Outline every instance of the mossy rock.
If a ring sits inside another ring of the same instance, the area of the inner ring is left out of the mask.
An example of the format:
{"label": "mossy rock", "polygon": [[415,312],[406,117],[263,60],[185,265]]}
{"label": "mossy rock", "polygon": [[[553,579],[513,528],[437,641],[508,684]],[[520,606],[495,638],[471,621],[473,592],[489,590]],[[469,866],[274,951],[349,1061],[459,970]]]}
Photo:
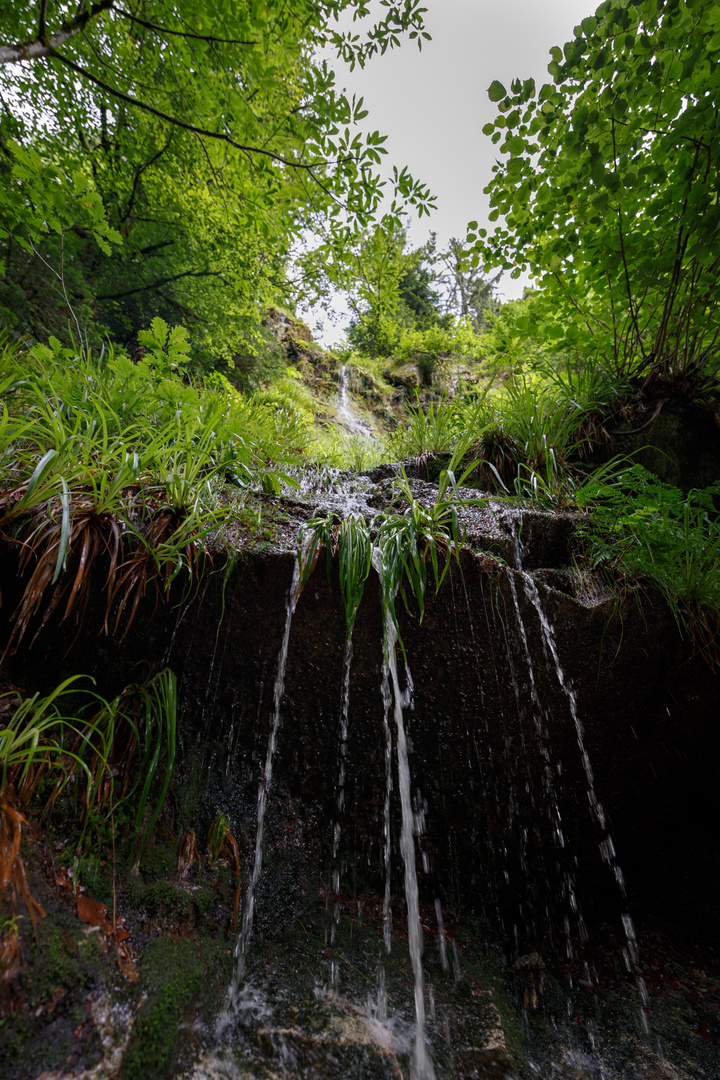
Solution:
{"label": "mossy rock", "polygon": [[141,967],[142,986],[148,998],[145,1004],[140,1008],[130,1041],[124,1056],[120,1074],[122,1080],[162,1080],[173,1075],[175,1065],[182,1050],[178,1038],[178,1029],[190,1002],[204,978],[206,966],[206,952],[195,942],[162,937],[151,943],[146,950]]}

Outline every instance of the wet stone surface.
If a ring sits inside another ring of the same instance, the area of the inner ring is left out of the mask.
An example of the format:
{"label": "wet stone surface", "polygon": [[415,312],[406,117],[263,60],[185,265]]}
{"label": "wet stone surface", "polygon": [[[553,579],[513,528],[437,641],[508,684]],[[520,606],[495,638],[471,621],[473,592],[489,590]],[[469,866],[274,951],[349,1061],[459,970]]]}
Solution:
{"label": "wet stone surface", "polygon": [[[131,634],[121,642],[102,636],[103,606],[90,603],[81,629],[53,615],[35,643],[7,660],[7,676],[30,691],[50,689],[69,674],[85,671],[108,698],[139,673],[171,665],[179,684],[177,761],[168,802],[136,876],[121,858],[114,881],[107,841],[100,866],[77,868],[84,894],[126,918],[136,980],[118,968],[114,943],[102,927],[88,928],[80,918],[62,812],[72,818],[71,802],[60,802],[26,850],[32,886],[47,913],[35,942],[27,917],[21,923],[24,968],[1,1001],[0,1079],[135,1078],[411,1077],[415,1026],[401,847],[401,812],[395,742],[388,790],[382,694],[382,630],[377,579],[369,578],[354,630],[347,738],[340,737],[346,628],[336,567],[329,583],[320,565],[300,597],[292,619],[247,966],[234,1014],[225,1015],[234,960],[233,904],[239,885],[242,911],[253,869],[259,783],[272,730],[277,667],[299,526],[315,515],[356,507],[371,517],[400,504],[390,475],[354,481],[328,471],[291,497],[263,500],[268,540],[231,559],[220,549],[205,580],[188,593],[179,581],[168,607],[143,600]],[[718,678],[680,641],[671,613],[653,594],[616,596],[572,565],[573,518],[518,510],[486,499],[460,512],[468,543],[436,598],[430,589],[424,620],[397,604],[408,671],[397,651],[407,742],[420,913],[427,1040],[436,1077],[487,1080],[714,1080],[720,1073],[720,968],[712,950],[720,940],[718,818]],[[227,814],[238,845],[240,881],[228,860],[209,865],[204,837],[219,814]],[[203,865],[178,876],[180,839],[195,829]],[[623,961],[623,916],[630,914],[639,940],[639,969]],[[394,934],[389,956],[382,940],[387,853]],[[10,556],[1,580],[6,611],[11,611],[18,587]],[[431,505],[438,489],[418,475],[410,481],[415,496]],[[643,1017],[637,975],[647,984]]]}

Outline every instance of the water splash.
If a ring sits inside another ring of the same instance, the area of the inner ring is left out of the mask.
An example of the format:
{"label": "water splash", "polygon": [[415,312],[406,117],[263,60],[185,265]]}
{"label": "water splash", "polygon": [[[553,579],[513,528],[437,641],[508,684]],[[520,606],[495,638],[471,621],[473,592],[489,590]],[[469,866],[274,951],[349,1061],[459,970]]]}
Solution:
{"label": "water splash", "polygon": [[230,989],[230,1005],[236,1007],[238,1000],[238,991],[245,975],[247,946],[252,929],[256,887],[260,874],[262,861],[264,823],[268,795],[272,779],[272,769],[280,721],[289,641],[292,619],[299,596],[300,564],[296,557],[286,605],[286,618],[283,638],[278,658],[278,667],[274,689],[274,710],[268,742],[264,770],[259,783],[257,823],[254,865],[245,900],[242,925],[235,947],[235,955],[237,962]]}

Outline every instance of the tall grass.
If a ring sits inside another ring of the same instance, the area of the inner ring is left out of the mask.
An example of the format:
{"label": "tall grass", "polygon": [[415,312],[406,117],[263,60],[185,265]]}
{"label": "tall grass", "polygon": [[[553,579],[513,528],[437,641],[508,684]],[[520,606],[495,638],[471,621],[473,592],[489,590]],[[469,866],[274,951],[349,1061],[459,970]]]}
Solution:
{"label": "tall grass", "polygon": [[453,454],[461,440],[469,438],[470,452],[479,462],[476,478],[489,489],[515,495],[549,507],[563,505],[568,499],[568,479],[572,488],[573,469],[593,443],[604,436],[602,420],[630,390],[629,385],[609,375],[597,365],[522,370],[510,375],[500,386],[489,382],[484,387],[422,406],[419,399],[406,409],[406,416],[393,435],[390,446],[396,457],[413,457],[421,460],[436,454]]}
{"label": "tall grass", "polygon": [[579,534],[583,545],[578,560],[605,572],[614,582],[623,578],[650,582],[659,589],[672,611],[680,631],[689,637],[713,668],[720,663],[718,636],[720,629],[720,528],[716,507],[720,488],[694,489],[685,496],[680,490],[659,481],[639,465],[623,460],[597,472],[578,487],[575,496],[576,505],[588,514]]}
{"label": "tall grass", "polygon": [[0,731],[0,914],[6,893],[23,899],[34,923],[44,913],[28,889],[20,847],[26,809],[38,797],[49,811],[71,782],[80,830],[76,843],[82,848],[87,832],[108,819],[114,834],[114,820],[120,808],[132,806],[132,842],[134,862],[138,862],[156,823],[168,791],[174,764],[176,737],[176,681],[173,672],[167,668],[143,683],[130,685],[111,702],[78,684],[82,676],[69,677],[45,697],[37,693],[23,701],[16,693],[0,695],[0,716],[4,717]]}
{"label": "tall grass", "polygon": [[[231,505],[217,495],[227,483],[243,490],[279,490],[285,466],[296,462],[305,442],[298,421],[269,404],[250,404],[219,377],[207,385],[185,381],[157,351],[136,363],[120,352],[80,358],[53,341],[25,352],[6,346],[0,354],[0,387],[5,393],[0,420],[0,535],[18,546],[26,585],[15,619],[11,644],[16,646],[41,608],[55,608],[64,600],[64,617],[84,611],[93,564],[103,562],[107,605],[106,629],[125,618],[129,627],[141,598],[151,586],[164,596],[180,573],[189,579],[197,573],[208,538],[234,514]],[[114,624],[108,618],[115,605]]]}
{"label": "tall grass", "polygon": [[436,593],[445,579],[452,556],[458,557],[463,537],[457,510],[463,506],[484,503],[485,499],[461,499],[459,489],[478,463],[472,460],[458,480],[454,474],[467,452],[470,439],[466,436],[457,446],[447,468],[440,473],[437,496],[432,506],[426,506],[415,497],[404,470],[395,482],[397,493],[407,504],[403,512],[389,511],[379,515],[374,532],[361,516],[351,515],[340,522],[334,515],[311,520],[298,540],[298,557],[301,567],[299,590],[303,588],[314,569],[323,546],[326,553],[328,575],[330,579],[333,556],[338,555],[340,583],[349,637],[351,633],[370,568],[374,564],[380,576],[382,602],[397,627],[396,597],[399,593],[408,608],[410,595],[416,600],[421,621],[424,614],[428,581],[433,582]]}

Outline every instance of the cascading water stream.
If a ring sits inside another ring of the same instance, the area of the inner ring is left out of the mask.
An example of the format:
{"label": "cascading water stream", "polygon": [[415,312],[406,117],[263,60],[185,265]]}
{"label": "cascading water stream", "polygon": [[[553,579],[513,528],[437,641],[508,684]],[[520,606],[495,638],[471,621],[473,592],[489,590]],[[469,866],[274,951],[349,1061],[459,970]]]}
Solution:
{"label": "cascading water stream", "polygon": [[[623,872],[617,860],[613,840],[608,828],[604,810],[597,797],[592,766],[584,739],[584,728],[578,712],[576,692],[566,677],[560,661],[553,628],[544,610],[535,581],[522,567],[522,548],[518,534],[513,530],[515,541],[515,556],[517,571],[520,576],[525,594],[537,613],[544,644],[553,663],[558,682],[566,698],[575,730],[578,747],[586,779],[591,811],[604,835],[600,845],[601,856],[611,869],[623,899],[627,896]],[[638,964],[637,940],[632,918],[629,913],[623,913],[621,919],[627,947],[623,951],[626,966],[629,971]],[[636,982],[641,1002],[640,1010],[641,1026],[646,1033],[648,1028],[645,1006],[648,999],[647,989],[643,978],[637,974]]]}
{"label": "cascading water stream", "polygon": [[371,436],[372,432],[371,428],[355,413],[350,404],[347,386],[347,369],[344,364],[341,368],[340,387],[340,403],[338,409],[339,416],[344,424],[352,434]]}
{"label": "cascading water stream", "polygon": [[[565,848],[565,840],[558,798],[553,777],[550,753],[547,743],[548,732],[543,727],[542,717],[543,712],[537,687],[532,656],[518,598],[514,577],[509,573],[508,578],[516,619],[527,667],[538,748],[544,764],[543,784],[548,805],[548,811],[556,844],[561,849]],[[571,911],[577,918],[580,937],[583,941],[587,940],[587,932],[582,913],[579,906],[572,877],[568,872],[566,877],[565,886]],[[566,951],[569,958],[573,955],[569,917],[565,916]],[[519,688],[513,679],[515,694],[519,704]]]}
{"label": "cascading water stream", "polygon": [[[336,815],[333,828],[332,859],[333,866],[332,877],[332,886],[336,897],[335,910],[335,926],[333,926],[331,944],[335,939],[335,930],[340,918],[340,903],[339,898],[341,879],[341,867],[338,860],[342,826],[342,816],[344,812],[345,792],[346,758],[349,721],[350,677],[352,658],[352,638],[351,631],[345,641],[341,703],[341,717],[338,754],[339,759],[337,789]],[[338,969],[333,963],[332,972],[332,984],[336,985]]]}
{"label": "cascading water stream", "polygon": [[389,954],[391,950],[392,936],[391,881],[391,822],[390,815],[392,784],[392,733],[390,725],[390,711],[392,704],[392,697],[388,664],[384,662],[381,687],[383,706],[383,726],[385,741],[385,763],[386,781],[383,814],[383,847],[385,882],[383,909],[383,931],[385,951]]}
{"label": "cascading water stream", "polygon": [[333,863],[333,889],[336,895],[340,892],[340,868],[337,863],[342,828],[341,820],[344,810],[345,763],[346,759],[349,720],[350,676],[352,657],[352,636],[346,637],[343,666],[343,678],[341,698],[341,719],[339,741],[339,760],[337,790],[336,819],[334,824],[332,853]]}
{"label": "cascading water stream", "polygon": [[286,605],[286,617],[284,634],[278,659],[278,666],[274,689],[274,710],[268,742],[264,770],[259,783],[255,854],[252,875],[248,886],[243,913],[242,927],[235,946],[235,955],[237,962],[230,989],[230,1006],[235,1007],[239,988],[245,975],[247,946],[252,929],[256,887],[260,874],[262,862],[264,824],[268,794],[271,787],[273,763],[280,721],[289,641],[292,619],[299,597],[300,561],[296,558]]}
{"label": "cascading water stream", "polygon": [[[398,776],[401,811],[401,839],[400,844],[404,867],[404,880],[407,915],[409,949],[414,981],[414,994],[416,1018],[416,1028],[414,1052],[414,1080],[434,1080],[435,1073],[425,1040],[425,1017],[424,980],[421,960],[423,943],[419,909],[419,894],[415,855],[415,820],[411,800],[411,782],[403,712],[404,696],[400,689],[397,670],[396,653],[398,634],[390,610],[386,608],[384,634],[384,684],[388,674],[392,687],[397,738]],[[408,681],[412,686],[408,670]]]}

